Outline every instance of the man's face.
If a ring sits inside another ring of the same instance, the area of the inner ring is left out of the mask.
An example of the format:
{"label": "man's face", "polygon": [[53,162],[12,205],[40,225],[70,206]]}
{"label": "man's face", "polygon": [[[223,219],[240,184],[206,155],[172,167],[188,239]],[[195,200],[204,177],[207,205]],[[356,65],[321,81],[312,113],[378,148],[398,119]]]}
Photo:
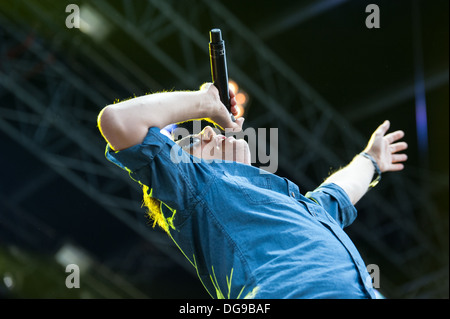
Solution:
{"label": "man's face", "polygon": [[251,159],[250,150],[247,142],[243,139],[236,139],[233,137],[226,137],[222,134],[218,134],[209,126],[207,126],[198,134],[187,137],[181,140],[180,146],[182,146],[184,150],[197,157],[206,160],[211,160],[215,159],[220,160],[225,160],[239,162],[245,164],[251,165]]}

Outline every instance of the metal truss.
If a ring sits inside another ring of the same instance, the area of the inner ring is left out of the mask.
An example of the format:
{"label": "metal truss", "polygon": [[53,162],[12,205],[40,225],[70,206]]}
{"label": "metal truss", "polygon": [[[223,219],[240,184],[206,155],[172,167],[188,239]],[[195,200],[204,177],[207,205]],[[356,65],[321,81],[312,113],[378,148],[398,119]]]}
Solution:
{"label": "metal truss", "polygon": [[[114,27],[124,33],[133,44],[149,56],[149,65],[139,67],[111,37],[98,45],[82,37],[78,38],[79,50],[99,68],[114,78],[130,95],[171,88],[194,89],[210,78],[208,60],[208,30],[213,27],[220,27],[226,39],[230,75],[252,97],[251,105],[258,105],[258,109],[250,107],[246,122],[247,127],[277,127],[279,131],[279,167],[290,175],[304,191],[317,186],[329,172],[330,167],[335,169],[346,163],[363,148],[369,137],[362,136],[347,118],[343,116],[282,60],[255,34],[218,0],[192,1],[165,1],[159,0],[137,1],[115,1],[97,0],[91,5],[102,13]],[[58,87],[57,91],[78,96],[78,104],[70,102],[57,121],[49,106],[60,103],[60,96],[53,91],[43,95],[42,91],[32,87],[25,89],[20,78],[0,76],[0,84],[14,95],[20,107],[0,111],[1,129],[28,148],[30,144],[41,145],[40,152],[34,152],[59,173],[98,201],[132,228],[141,233],[142,228],[133,217],[139,209],[136,205],[135,186],[130,184],[128,177],[117,173],[117,169],[106,165],[102,154],[98,154],[95,134],[74,123],[73,118],[88,126],[95,126],[95,114],[89,110],[83,110],[84,101],[102,107],[116,98],[110,87],[100,87],[98,92],[84,85],[82,76],[53,60],[44,72],[54,72],[46,78],[66,78],[67,84],[48,80],[47,87]],[[445,226],[439,222],[439,211],[431,199],[439,187],[448,188],[448,180],[430,178],[428,172],[411,176],[404,174],[387,174],[378,189],[368,193],[358,206],[360,217],[349,230],[368,250],[372,263],[386,263],[393,274],[383,274],[384,285],[394,297],[431,295],[447,277],[442,271],[448,268],[448,258],[442,253],[448,239]],[[31,3],[27,8],[42,20],[47,31],[54,28],[55,21],[40,5]],[[50,127],[56,130],[51,138],[60,142],[55,145],[75,145],[80,152],[63,154],[49,147]],[[173,76],[173,82],[166,84],[152,78],[157,72],[152,69],[163,70]],[[156,234],[143,230],[143,235],[163,249],[167,243]],[[33,53],[41,62],[49,58],[45,51],[34,44]],[[73,42],[73,33],[61,32],[59,41],[69,46]],[[401,277],[408,282],[399,288],[396,277]],[[41,99],[33,99],[29,92],[35,92]],[[32,135],[22,129],[32,127]],[[431,182],[435,187],[423,187]]]}
{"label": "metal truss", "polygon": [[[137,184],[113,165],[109,165],[104,156],[105,143],[98,136],[95,120],[97,114],[87,109],[89,105],[106,105],[110,101],[90,87],[85,81],[76,74],[53,52],[45,48],[39,39],[20,30],[0,16],[2,49],[1,54],[0,91],[3,101],[11,101],[0,106],[0,129],[13,140],[31,153],[35,157],[48,165],[52,170],[72,184],[81,192],[88,196],[157,249],[160,253],[159,257],[155,253],[154,260],[154,268],[164,267],[159,258],[165,256],[194,275],[195,272],[171,241],[160,231],[152,231],[147,224],[142,206],[142,193]],[[20,199],[42,186],[54,177],[49,174],[28,183],[12,195],[11,207],[20,207]],[[37,235],[27,240],[34,245]]]}

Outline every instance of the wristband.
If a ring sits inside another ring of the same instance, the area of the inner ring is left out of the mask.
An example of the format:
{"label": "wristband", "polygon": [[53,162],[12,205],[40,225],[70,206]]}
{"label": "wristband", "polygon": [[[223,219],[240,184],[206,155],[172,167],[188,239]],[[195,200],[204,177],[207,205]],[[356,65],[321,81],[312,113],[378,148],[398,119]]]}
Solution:
{"label": "wristband", "polygon": [[373,157],[367,153],[366,152],[362,152],[358,155],[361,155],[369,159],[373,164],[374,165],[377,176],[369,185],[369,188],[373,188],[374,187],[378,184],[381,179],[381,171],[377,163]]}

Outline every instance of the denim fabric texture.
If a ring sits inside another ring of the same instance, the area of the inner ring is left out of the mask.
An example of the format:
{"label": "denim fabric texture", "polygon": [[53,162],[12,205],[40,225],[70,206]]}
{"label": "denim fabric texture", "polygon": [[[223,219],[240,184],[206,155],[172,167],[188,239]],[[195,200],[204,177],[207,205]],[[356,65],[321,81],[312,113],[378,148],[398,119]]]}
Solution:
{"label": "denim fabric texture", "polygon": [[289,180],[273,174],[262,174],[259,168],[234,162],[198,160],[183,150],[155,127],[150,129],[142,143],[118,152],[113,151],[107,145],[106,158],[128,172],[132,179],[151,188],[152,196],[160,200],[164,216],[171,219],[170,236],[195,268],[202,283],[213,298],[257,298],[264,299],[305,298],[376,298],[366,266],[354,244],[343,229],[355,220],[357,212],[344,191],[335,184],[324,184],[302,196],[298,186]]}

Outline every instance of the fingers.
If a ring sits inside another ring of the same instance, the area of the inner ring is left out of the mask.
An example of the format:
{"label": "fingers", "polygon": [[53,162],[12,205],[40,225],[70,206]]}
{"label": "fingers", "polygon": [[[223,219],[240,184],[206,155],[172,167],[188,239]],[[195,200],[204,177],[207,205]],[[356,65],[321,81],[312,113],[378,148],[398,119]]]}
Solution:
{"label": "fingers", "polygon": [[242,130],[242,127],[245,120],[243,117],[241,117],[237,119],[236,120],[233,124],[234,124],[233,131],[237,132]]}
{"label": "fingers", "polygon": [[234,97],[230,99],[230,103],[231,107],[230,110],[233,115],[236,116],[239,112],[236,106],[237,104],[235,97]]}
{"label": "fingers", "polygon": [[405,162],[408,158],[406,154],[393,154],[392,157],[392,163],[394,163]]}
{"label": "fingers", "polygon": [[239,118],[234,121],[236,122],[231,121],[231,118],[228,116],[226,123],[223,124],[225,125],[220,125],[222,130],[223,130],[226,132],[238,132],[242,131],[242,127],[245,119],[242,117]]}
{"label": "fingers", "polygon": [[391,153],[395,153],[406,150],[408,147],[407,143],[405,142],[398,142],[400,143],[396,143],[389,145],[389,149]]}
{"label": "fingers", "polygon": [[230,105],[232,106],[236,106],[237,104],[236,98],[235,97],[231,97],[230,100]]}
{"label": "fingers", "polygon": [[379,135],[385,136],[385,138],[388,142],[390,144],[404,137],[405,135],[403,131],[401,130],[396,131],[385,135],[389,129],[390,127],[390,121],[386,120],[376,129],[375,133]]}
{"label": "fingers", "polygon": [[386,120],[376,129],[375,133],[379,135],[384,136],[388,130],[390,126],[390,122],[387,120]]}
{"label": "fingers", "polygon": [[399,171],[404,169],[404,165],[399,163],[395,163],[397,164],[392,164],[389,170],[390,171]]}
{"label": "fingers", "polygon": [[405,135],[406,134],[402,131],[401,130],[397,131],[390,133],[385,136],[385,138],[389,144],[391,144],[396,141],[404,137]]}
{"label": "fingers", "polygon": [[[406,154],[395,154],[395,153],[406,150],[408,146],[406,142],[399,142],[389,145],[389,149],[392,155],[391,156],[391,164],[389,170],[390,171],[399,171],[404,169],[404,165],[401,163],[407,161],[408,157]],[[402,131],[398,131],[385,136],[390,140],[397,140],[403,137],[404,133]]]}
{"label": "fingers", "polygon": [[235,96],[235,94],[233,90],[231,89],[229,89],[229,93],[230,99],[233,99]]}

